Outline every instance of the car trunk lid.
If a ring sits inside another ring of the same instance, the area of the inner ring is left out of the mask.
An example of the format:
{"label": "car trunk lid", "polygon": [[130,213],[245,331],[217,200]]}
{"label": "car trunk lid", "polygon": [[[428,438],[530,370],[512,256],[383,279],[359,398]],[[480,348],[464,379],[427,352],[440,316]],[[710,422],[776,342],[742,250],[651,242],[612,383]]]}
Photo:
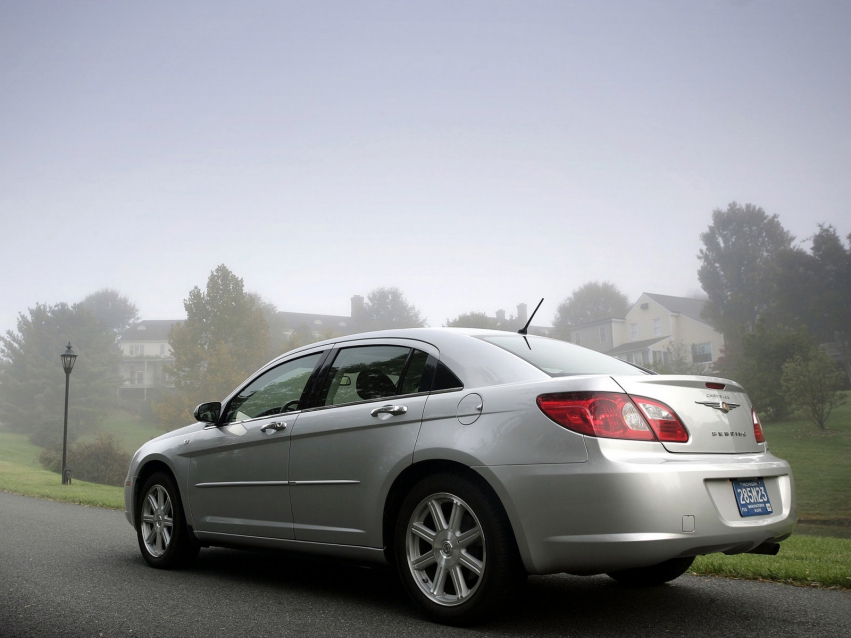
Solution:
{"label": "car trunk lid", "polygon": [[732,381],[711,377],[661,375],[637,376],[617,376],[612,378],[635,400],[644,397],[661,401],[673,409],[690,434],[689,441],[683,443],[663,442],[663,446],[670,452],[683,453],[748,453],[764,451],[765,447],[756,441],[751,410],[752,405],[743,388]]}

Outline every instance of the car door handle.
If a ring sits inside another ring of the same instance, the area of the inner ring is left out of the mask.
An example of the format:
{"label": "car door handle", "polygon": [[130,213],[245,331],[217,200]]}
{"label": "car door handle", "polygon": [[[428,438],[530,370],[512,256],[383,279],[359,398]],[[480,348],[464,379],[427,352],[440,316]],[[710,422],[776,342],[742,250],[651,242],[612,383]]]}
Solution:
{"label": "car door handle", "polygon": [[376,417],[380,414],[401,415],[407,412],[407,406],[390,405],[386,405],[381,407],[373,409],[371,412],[371,416]]}
{"label": "car door handle", "polygon": [[268,430],[280,431],[285,429],[287,427],[287,423],[283,422],[270,422],[261,427],[260,430],[261,432],[265,432]]}

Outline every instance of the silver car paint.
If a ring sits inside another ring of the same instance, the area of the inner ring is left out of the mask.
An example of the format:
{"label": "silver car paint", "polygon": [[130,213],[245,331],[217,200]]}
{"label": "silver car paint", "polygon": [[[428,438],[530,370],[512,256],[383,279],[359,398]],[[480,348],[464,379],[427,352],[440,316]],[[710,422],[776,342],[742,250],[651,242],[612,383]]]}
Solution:
{"label": "silver car paint", "polygon": [[[384,501],[394,479],[411,463],[439,459],[467,465],[486,479],[500,497],[512,523],[525,566],[530,573],[594,573],[656,563],[676,556],[715,551],[744,552],[763,542],[789,534],[795,525],[794,488],[788,464],[765,452],[698,454],[672,453],[659,443],[598,439],[573,433],[553,423],[535,406],[534,397],[545,392],[580,390],[621,391],[622,386],[667,403],[687,420],[693,414],[683,406],[693,398],[694,387],[674,388],[660,382],[668,377],[637,376],[552,378],[508,352],[472,337],[489,331],[453,329],[412,329],[369,334],[323,342],[286,354],[260,369],[259,373],[285,360],[312,351],[363,343],[403,343],[434,352],[464,381],[464,390],[302,411],[289,429],[292,465],[278,496],[288,491],[293,502],[295,539],[256,529],[238,534],[217,531],[195,532],[206,542],[294,548],[305,551],[383,561],[381,527]],[[167,464],[178,478],[187,518],[197,531],[199,522],[190,506],[190,460],[198,450],[191,444],[204,425],[197,423],[149,442],[134,455],[125,490],[126,517],[133,524],[132,496],[141,463],[156,459]],[[738,518],[730,479],[764,476],[776,513],[770,517]],[[409,420],[373,423],[372,406],[412,400]],[[458,404],[473,392],[481,396],[481,416],[468,426],[458,421]],[[712,423],[709,432],[723,422],[710,407],[695,404],[695,418]],[[683,532],[683,517],[693,517],[695,531]],[[741,400],[740,414],[750,415],[750,401]],[[259,470],[257,476],[283,476],[283,472]],[[680,382],[702,383],[690,376]],[[347,417],[335,424],[334,413]],[[421,426],[415,417],[422,408]]]}
{"label": "silver car paint", "polygon": [[[239,421],[220,427],[207,427],[197,434],[181,453],[190,458],[188,482],[189,503],[194,527],[197,532],[214,532],[276,538],[293,538],[293,524],[288,481],[288,463],[290,456],[290,433],[298,415],[279,415],[257,419]],[[260,429],[274,422],[283,422],[288,425],[284,430]]]}
{"label": "silver car paint", "polygon": [[[794,486],[789,464],[769,454],[729,455],[697,455],[693,458],[677,460],[658,443],[588,438],[589,462],[581,464],[509,465],[476,468],[498,492],[515,530],[524,564],[529,573],[542,574],[564,571],[577,574],[590,574],[655,564],[674,557],[718,552],[739,553],[792,533],[796,518]],[[730,480],[757,476],[764,477],[775,515],[748,519],[739,517]],[[684,532],[684,517],[694,517],[694,532]]]}

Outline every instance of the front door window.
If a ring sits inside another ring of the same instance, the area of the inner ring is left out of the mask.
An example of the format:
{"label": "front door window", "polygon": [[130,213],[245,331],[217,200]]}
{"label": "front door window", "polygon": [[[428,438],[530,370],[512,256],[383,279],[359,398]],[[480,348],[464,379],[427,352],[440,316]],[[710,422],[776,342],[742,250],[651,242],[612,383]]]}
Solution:
{"label": "front door window", "polygon": [[307,381],[323,353],[318,353],[287,362],[268,371],[243,388],[229,403],[223,419],[225,423],[269,416],[300,409],[300,403]]}

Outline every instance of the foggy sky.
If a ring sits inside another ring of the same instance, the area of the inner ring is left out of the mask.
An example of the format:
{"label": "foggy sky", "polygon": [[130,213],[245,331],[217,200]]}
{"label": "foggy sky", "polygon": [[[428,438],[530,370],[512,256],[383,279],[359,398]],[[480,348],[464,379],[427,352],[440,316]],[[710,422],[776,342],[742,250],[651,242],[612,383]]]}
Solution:
{"label": "foggy sky", "polygon": [[613,281],[634,300],[643,292],[682,296],[697,291],[699,235],[710,223],[711,211],[735,201],[760,205],[802,240],[817,231],[817,222],[833,223],[844,237],[851,228],[851,3],[718,0],[655,2],[211,2],[0,2],[0,218],[2,233],[0,330],[14,328],[17,313],[37,303],[75,302],[101,287],[115,287],[139,306],[143,319],[183,318],[182,300],[222,262],[281,310],[348,315],[350,296],[388,285],[399,286],[434,327],[463,312],[506,310],[547,297],[535,324],[548,324],[559,301],[588,280]]}

